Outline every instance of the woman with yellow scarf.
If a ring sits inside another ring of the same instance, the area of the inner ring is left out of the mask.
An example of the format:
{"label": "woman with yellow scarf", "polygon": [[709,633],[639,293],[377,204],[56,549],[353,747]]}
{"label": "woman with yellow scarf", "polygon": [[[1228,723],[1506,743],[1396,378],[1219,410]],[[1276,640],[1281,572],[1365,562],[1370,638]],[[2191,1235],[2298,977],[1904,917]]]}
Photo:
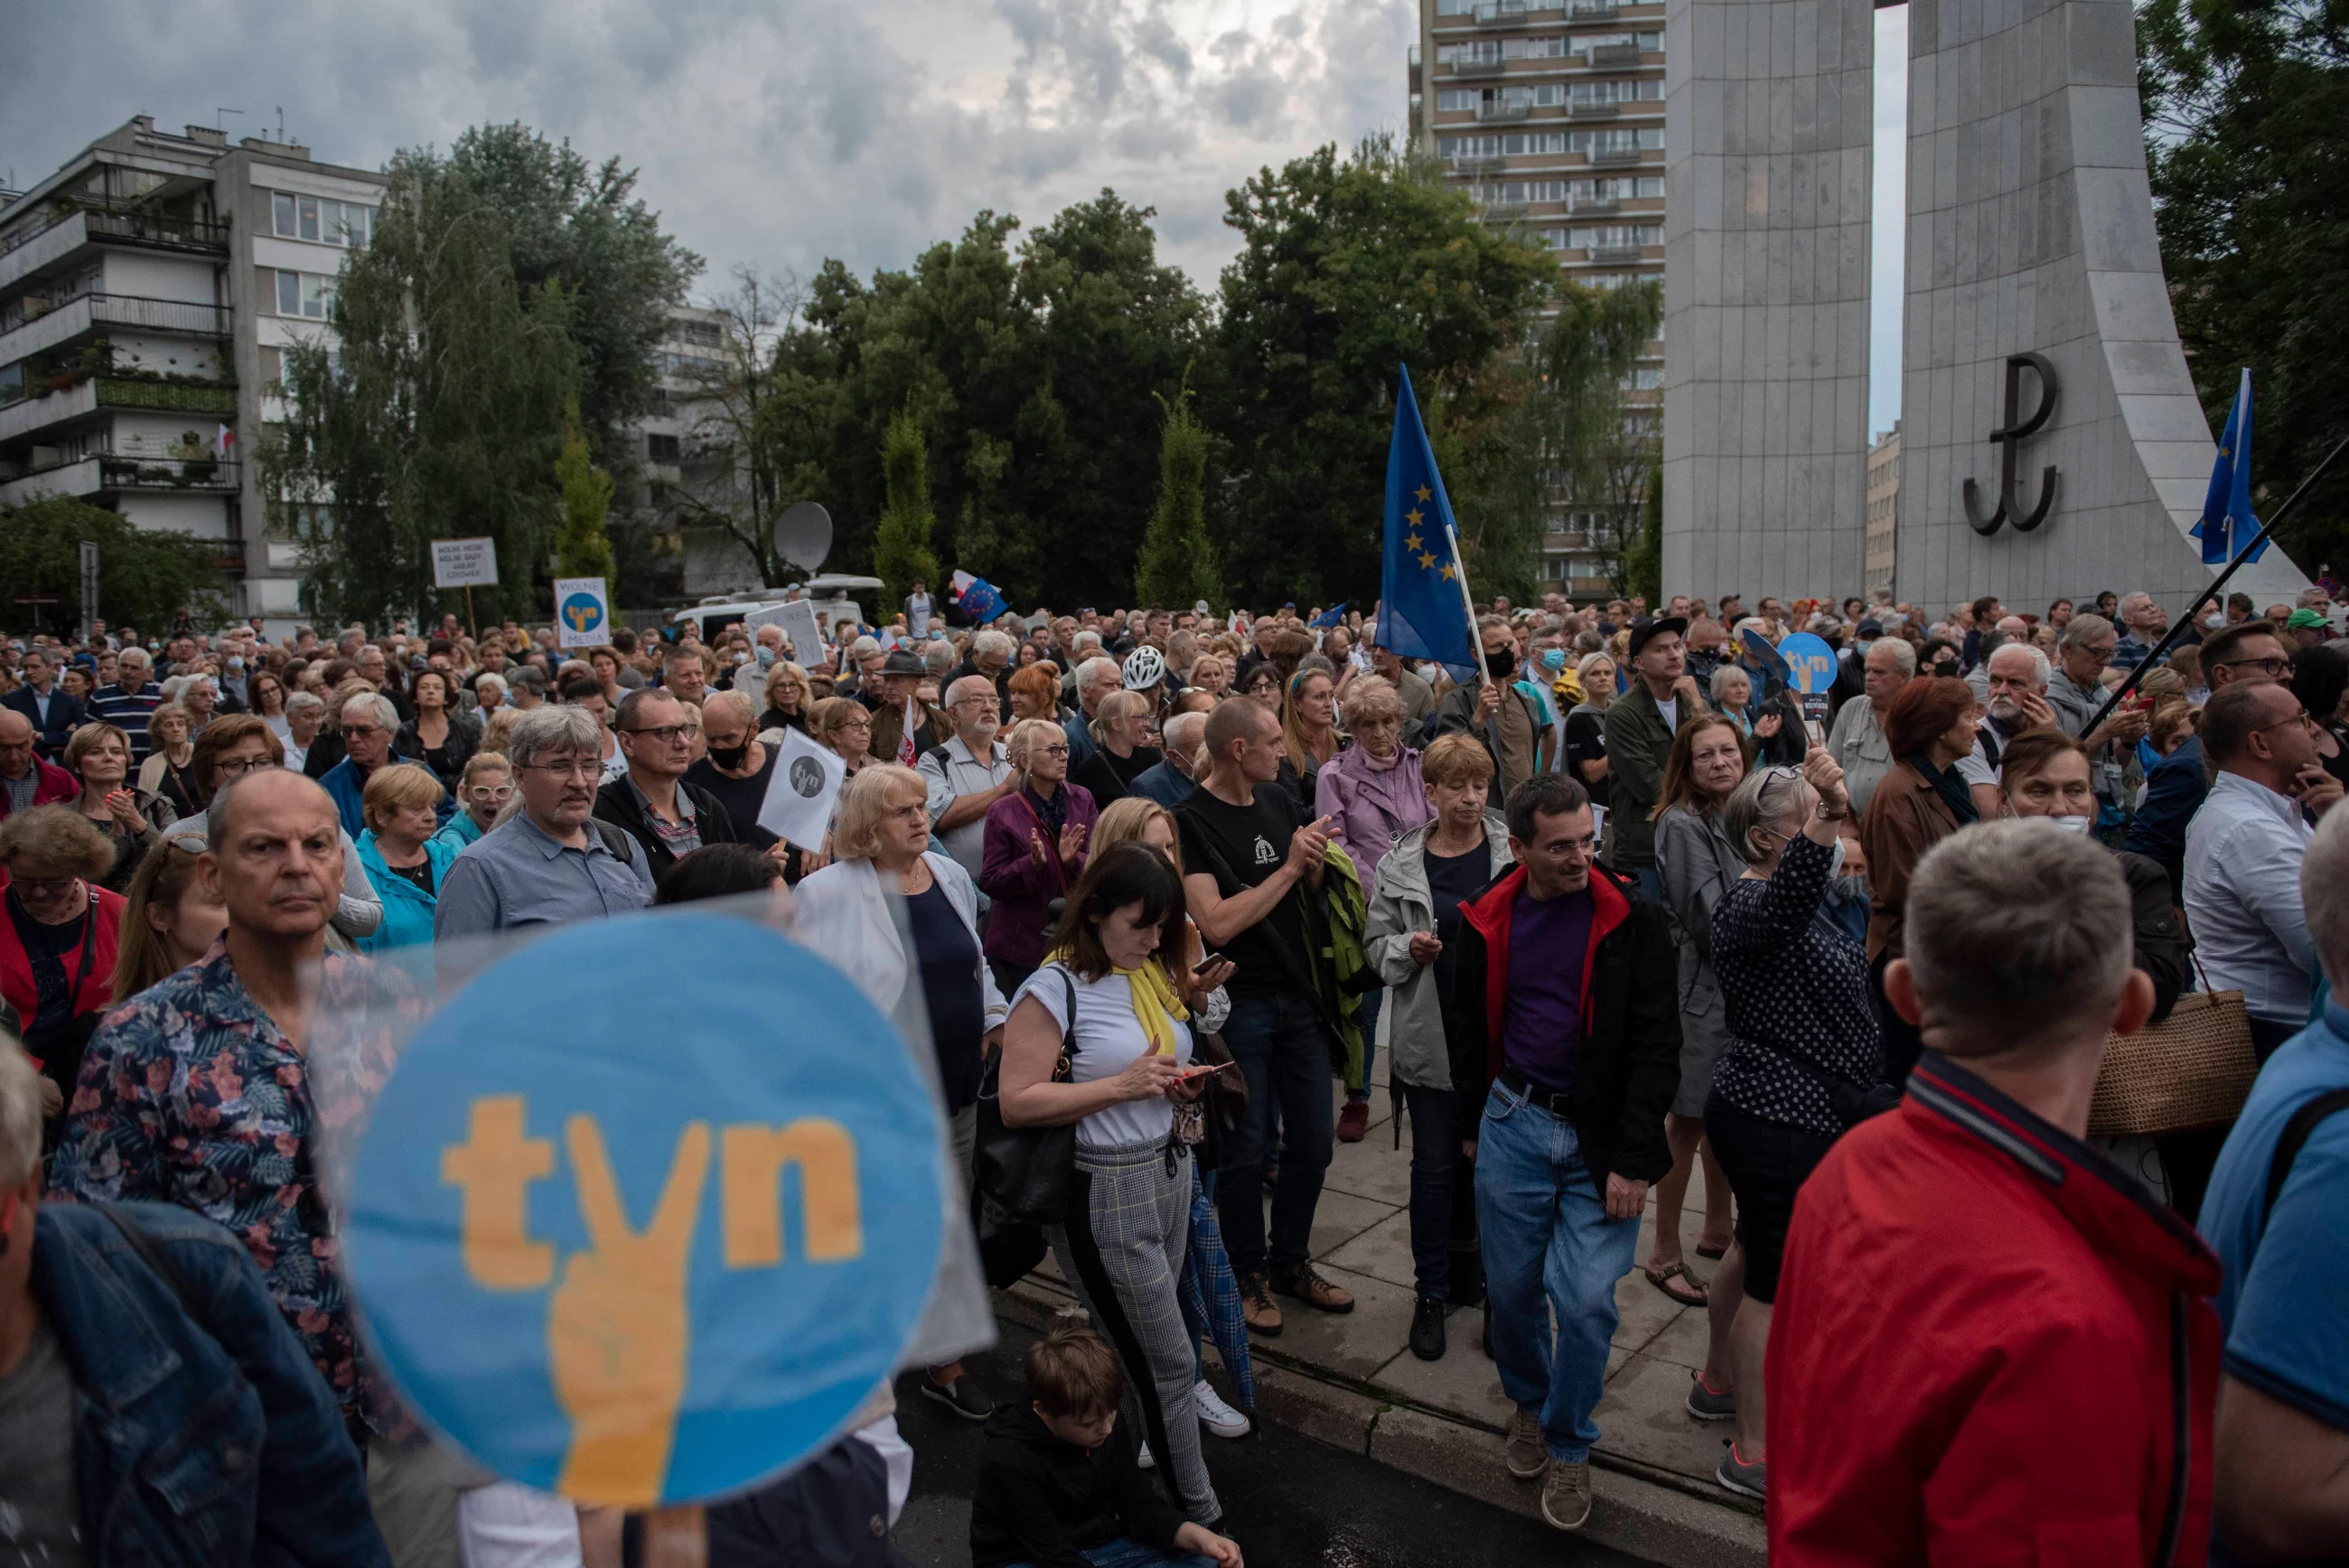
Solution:
{"label": "woman with yellow scarf", "polygon": [[[1098,852],[1071,892],[1047,961],[1014,997],[999,1076],[1000,1110],[1007,1126],[1075,1125],[1067,1222],[1050,1229],[1060,1264],[1126,1367],[1129,1412],[1173,1481],[1185,1516],[1210,1528],[1222,1517],[1200,1450],[1196,1366],[1178,1298],[1193,1192],[1191,1152],[1175,1111],[1195,1100],[1201,1086],[1192,1067],[1193,1026],[1214,1029],[1226,1008],[1219,987],[1228,964],[1177,974],[1185,950],[1186,912],[1180,879],[1165,854],[1143,842],[1127,841]],[[1065,1082],[1056,1068],[1065,1050],[1069,1063]]]}

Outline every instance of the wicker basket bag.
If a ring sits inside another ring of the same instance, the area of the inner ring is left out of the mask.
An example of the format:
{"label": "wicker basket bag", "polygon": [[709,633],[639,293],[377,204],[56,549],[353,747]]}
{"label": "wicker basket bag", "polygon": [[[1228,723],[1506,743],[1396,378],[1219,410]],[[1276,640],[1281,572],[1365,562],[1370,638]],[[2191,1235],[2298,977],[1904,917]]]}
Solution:
{"label": "wicker basket bag", "polygon": [[2132,1034],[2109,1036],[2091,1109],[2089,1131],[2092,1136],[2144,1136],[2230,1125],[2241,1112],[2258,1072],[2244,995],[2239,990],[2213,992],[2207,990],[2181,995],[2168,1018]]}

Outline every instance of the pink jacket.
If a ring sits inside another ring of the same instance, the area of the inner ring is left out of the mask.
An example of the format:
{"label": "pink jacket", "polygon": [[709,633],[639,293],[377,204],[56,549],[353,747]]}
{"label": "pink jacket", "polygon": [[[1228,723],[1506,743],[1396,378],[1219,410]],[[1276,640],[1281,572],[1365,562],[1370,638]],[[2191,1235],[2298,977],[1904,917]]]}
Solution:
{"label": "pink jacket", "polygon": [[1316,815],[1333,817],[1331,834],[1354,861],[1364,887],[1371,885],[1378,863],[1404,832],[1433,820],[1435,813],[1423,790],[1418,749],[1403,746],[1392,768],[1374,769],[1366,753],[1357,745],[1349,747],[1318,773]]}
{"label": "pink jacket", "polygon": [[[33,760],[37,781],[31,804],[35,806],[77,799],[81,792],[81,787],[73,775],[62,768],[36,757]],[[0,790],[0,820],[5,820],[12,810],[5,790]]]}

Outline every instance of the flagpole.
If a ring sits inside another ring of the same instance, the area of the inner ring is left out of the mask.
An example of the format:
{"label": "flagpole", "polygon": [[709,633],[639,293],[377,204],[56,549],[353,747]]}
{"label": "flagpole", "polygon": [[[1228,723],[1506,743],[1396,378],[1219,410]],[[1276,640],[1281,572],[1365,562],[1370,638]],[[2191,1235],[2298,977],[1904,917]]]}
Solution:
{"label": "flagpole", "polygon": [[1445,524],[1448,542],[1451,550],[1455,580],[1459,585],[1477,670],[1482,686],[1491,686],[1494,682],[1484,657],[1478,627],[1478,615],[1465,579],[1464,565],[1454,524],[1447,521]]}
{"label": "flagpole", "polygon": [[2343,439],[2306,476],[2288,500],[2211,583],[2189,610],[2147,653],[2122,684],[2115,687],[2081,732],[2084,737],[2094,732],[2195,622],[2204,606],[2216,598],[2235,573],[2294,509],[2315,483],[2349,446],[2349,438]]}

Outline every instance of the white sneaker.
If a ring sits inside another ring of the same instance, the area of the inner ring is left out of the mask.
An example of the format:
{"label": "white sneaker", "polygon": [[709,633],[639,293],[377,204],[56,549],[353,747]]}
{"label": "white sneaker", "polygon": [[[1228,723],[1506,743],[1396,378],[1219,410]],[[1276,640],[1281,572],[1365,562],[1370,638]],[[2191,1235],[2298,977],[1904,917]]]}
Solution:
{"label": "white sneaker", "polygon": [[1136,1463],[1139,1469],[1146,1470],[1154,1469],[1155,1461],[1146,1441],[1138,1445]]}
{"label": "white sneaker", "polygon": [[1202,1378],[1196,1384],[1194,1390],[1195,1408],[1201,1424],[1212,1434],[1225,1439],[1237,1439],[1247,1436],[1253,1428],[1247,1417],[1224,1401],[1207,1380]]}

